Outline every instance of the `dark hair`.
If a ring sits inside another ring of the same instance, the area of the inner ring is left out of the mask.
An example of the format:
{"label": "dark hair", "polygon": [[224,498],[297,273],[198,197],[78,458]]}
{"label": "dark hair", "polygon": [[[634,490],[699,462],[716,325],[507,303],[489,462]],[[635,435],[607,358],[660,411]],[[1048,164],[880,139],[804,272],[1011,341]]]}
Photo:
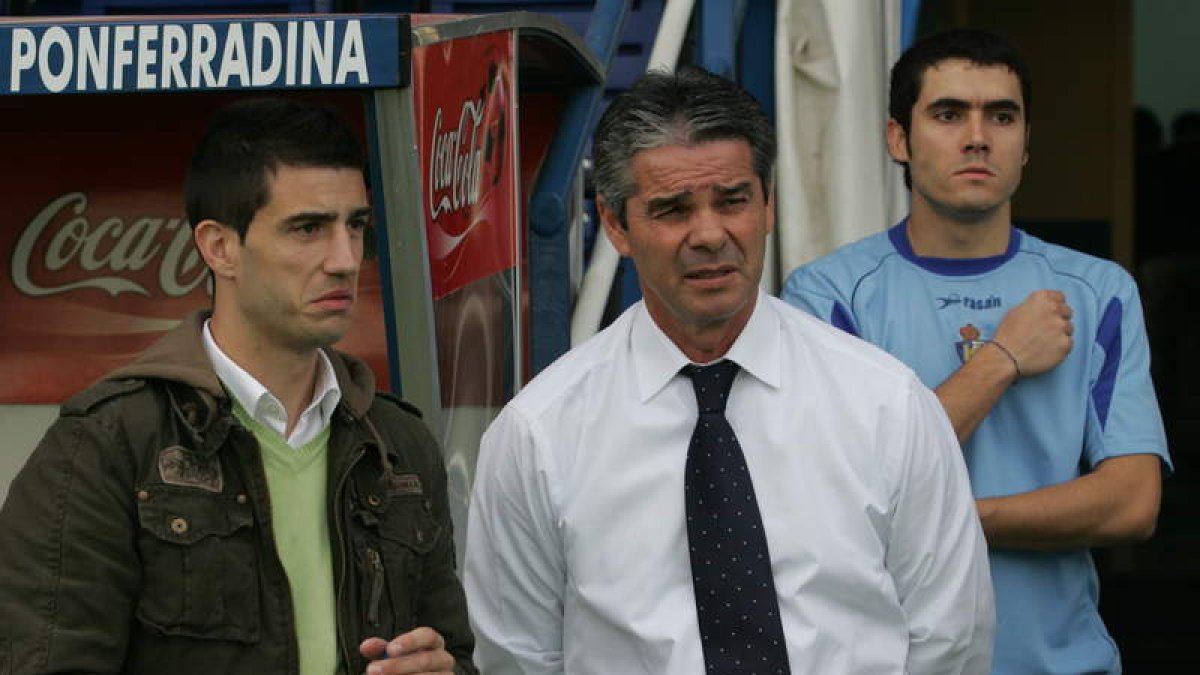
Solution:
{"label": "dark hair", "polygon": [[1171,124],[1172,140],[1174,143],[1187,142],[1194,142],[1200,139],[1200,111],[1192,110],[1188,109],[1181,112],[1174,117]]}
{"label": "dark hair", "polygon": [[753,165],[766,195],[773,181],[776,141],[772,125],[758,102],[737,84],[699,68],[687,67],[676,73],[650,71],[614,100],[598,123],[593,145],[595,190],[618,218],[622,226],[627,226],[625,204],[636,188],[631,171],[632,158],[638,151],[670,145],[692,145],[718,140],[743,139],[750,145]]}
{"label": "dark hair", "polygon": [[[1032,81],[1029,69],[1013,45],[1000,35],[978,29],[955,29],[934,34],[918,40],[903,53],[892,68],[889,93],[889,116],[901,125],[907,138],[911,131],[912,112],[920,95],[924,73],[930,68],[950,59],[962,59],[978,66],[1005,66],[1017,76],[1021,89],[1023,110],[1027,125],[1030,119],[1032,99]],[[904,167],[905,184],[911,188],[910,170],[905,162]]]}
{"label": "dark hair", "polygon": [[253,216],[269,199],[267,177],[281,166],[349,168],[364,169],[364,155],[355,132],[331,106],[281,98],[256,98],[236,101],[218,111],[198,144],[192,157],[184,187],[187,216],[191,223],[212,219],[235,229],[243,241]]}

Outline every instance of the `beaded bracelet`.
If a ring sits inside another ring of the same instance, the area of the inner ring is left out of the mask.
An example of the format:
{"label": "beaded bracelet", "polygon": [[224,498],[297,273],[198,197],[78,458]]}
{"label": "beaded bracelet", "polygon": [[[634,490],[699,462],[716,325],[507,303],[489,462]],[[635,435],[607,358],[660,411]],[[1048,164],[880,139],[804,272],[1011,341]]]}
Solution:
{"label": "beaded bracelet", "polygon": [[1001,350],[1012,362],[1016,371],[1016,376],[1015,380],[1021,379],[1023,375],[1019,364],[1014,354],[1002,344],[994,339],[988,341]]}

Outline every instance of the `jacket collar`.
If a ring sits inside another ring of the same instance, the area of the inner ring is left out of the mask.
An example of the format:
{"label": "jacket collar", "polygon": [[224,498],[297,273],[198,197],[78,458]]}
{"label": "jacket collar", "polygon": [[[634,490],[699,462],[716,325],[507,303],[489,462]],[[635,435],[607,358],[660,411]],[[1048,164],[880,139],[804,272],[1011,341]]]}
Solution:
{"label": "jacket collar", "polygon": [[[219,407],[229,407],[228,396],[221,384],[203,346],[202,326],[212,313],[208,310],[201,310],[190,315],[148,348],[133,362],[108,374],[104,380],[139,379],[157,379],[180,383],[196,390],[201,400],[209,406],[205,420],[190,415],[189,423],[204,429],[213,419],[213,411]],[[362,418],[371,406],[375,391],[375,381],[373,373],[365,363],[353,357],[325,347],[325,352],[332,366],[342,393],[340,407],[353,418]]]}

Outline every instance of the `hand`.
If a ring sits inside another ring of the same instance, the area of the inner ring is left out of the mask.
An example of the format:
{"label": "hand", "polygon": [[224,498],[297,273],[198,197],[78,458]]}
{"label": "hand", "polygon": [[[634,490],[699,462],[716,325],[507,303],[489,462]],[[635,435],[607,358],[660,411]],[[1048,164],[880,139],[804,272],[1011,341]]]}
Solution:
{"label": "hand", "polygon": [[360,644],[360,653],[371,662],[366,671],[367,675],[436,674],[451,675],[455,665],[455,659],[445,649],[445,642],[441,635],[431,628],[422,627],[396,637],[389,642],[381,638],[369,638]]}
{"label": "hand", "polygon": [[1073,326],[1070,320],[1073,313],[1061,291],[1039,290],[1030,294],[1026,300],[1006,314],[997,329],[994,339],[1010,352],[1019,365],[1020,375],[1024,377],[1036,375],[1052,369],[1064,360],[1072,347]]}

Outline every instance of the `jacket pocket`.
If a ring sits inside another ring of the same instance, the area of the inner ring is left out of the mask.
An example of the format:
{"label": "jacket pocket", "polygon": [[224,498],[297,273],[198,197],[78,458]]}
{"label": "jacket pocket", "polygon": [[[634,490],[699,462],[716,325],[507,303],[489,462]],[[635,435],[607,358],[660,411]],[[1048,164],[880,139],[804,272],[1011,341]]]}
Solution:
{"label": "jacket pocket", "polygon": [[143,565],[143,579],[136,616],[145,624],[163,634],[256,643],[260,634],[259,589],[259,565],[252,507],[230,495],[209,493],[189,488],[154,486],[143,490],[139,496],[138,509],[140,528],[138,543]]}
{"label": "jacket pocket", "polygon": [[[384,591],[386,604],[390,604],[394,633],[404,632],[414,627],[418,614],[423,572],[442,532],[432,515],[425,500],[418,496],[391,498],[385,512],[381,513],[378,528],[379,540],[378,555],[386,580]],[[371,594],[367,593],[365,610],[368,623],[372,617]],[[368,552],[365,560],[368,571],[374,569],[372,553]]]}

